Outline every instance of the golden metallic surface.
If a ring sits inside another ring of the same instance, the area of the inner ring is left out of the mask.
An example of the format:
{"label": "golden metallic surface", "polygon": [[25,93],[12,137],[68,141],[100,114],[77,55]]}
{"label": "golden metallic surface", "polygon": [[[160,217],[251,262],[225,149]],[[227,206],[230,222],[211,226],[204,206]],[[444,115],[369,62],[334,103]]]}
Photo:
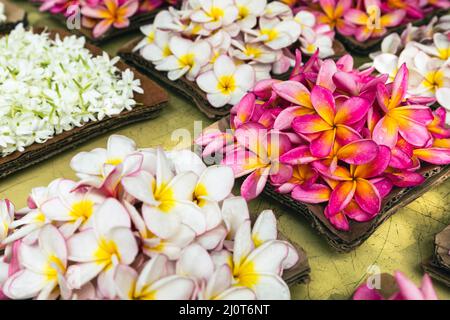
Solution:
{"label": "golden metallic surface", "polygon": [[[382,272],[391,273],[396,270],[401,270],[418,284],[423,274],[420,263],[432,254],[434,235],[450,223],[450,179],[401,210],[386,222],[361,246],[349,254],[336,253],[327,244],[309,225],[304,219],[278,205],[264,196],[251,202],[252,212],[258,212],[271,207],[279,217],[279,228],[293,241],[299,244],[307,251],[312,271],[309,285],[296,285],[291,288],[292,297],[296,299],[349,299],[355,288],[367,277],[367,269],[374,264]],[[189,102],[170,91],[170,102],[159,118],[126,127],[115,132],[129,137],[135,140],[140,147],[147,147],[161,145],[170,148],[180,145],[187,147],[190,143],[189,139],[179,141],[178,136],[184,131],[177,131],[172,135],[176,129],[185,129],[193,135],[194,129],[194,121],[202,121],[205,128],[212,123]],[[0,181],[0,197],[12,200],[18,208],[25,205],[27,196],[31,188],[46,185],[57,177],[76,178],[68,165],[70,160],[77,152],[105,146],[108,135],[103,135],[76,149],[55,157]],[[47,14],[39,13],[36,8],[25,1],[13,1],[29,12],[29,20],[33,26],[63,27]],[[139,33],[130,34],[100,46],[111,54],[115,54],[118,48]],[[434,281],[438,296],[442,299],[450,299],[450,289]]]}

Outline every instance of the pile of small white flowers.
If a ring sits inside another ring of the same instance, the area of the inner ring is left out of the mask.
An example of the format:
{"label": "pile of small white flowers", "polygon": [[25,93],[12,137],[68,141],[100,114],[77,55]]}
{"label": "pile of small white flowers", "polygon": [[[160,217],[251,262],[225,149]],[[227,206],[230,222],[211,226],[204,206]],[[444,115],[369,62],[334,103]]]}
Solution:
{"label": "pile of small white flowers", "polygon": [[106,53],[95,58],[85,46],[85,39],[73,36],[67,37],[62,40],[58,37],[54,40],[50,39],[48,33],[37,34],[26,30],[20,24],[9,35],[0,38],[0,155],[5,156],[17,150],[21,152],[28,146],[36,142],[43,143],[56,134],[81,126],[87,122],[101,120],[106,116],[117,115],[125,109],[129,110],[135,106],[136,102],[133,98],[133,92],[143,93],[139,80],[134,80],[134,74],[128,69],[120,75],[119,70],[115,65],[120,58],[110,59]]}
{"label": "pile of small white flowers", "polygon": [[[152,24],[140,28],[146,37],[135,47],[145,59],[152,62],[157,70],[166,72],[169,79],[174,81],[184,76],[190,81],[195,81],[202,91],[206,92],[209,103],[214,107],[222,107],[228,104],[232,105],[238,102],[248,90],[252,88],[256,81],[270,79],[272,74],[284,74],[294,63],[295,57],[287,48],[297,42],[307,47],[311,55],[318,48],[321,42],[315,43],[319,31],[315,30],[316,20],[312,12],[300,11],[295,15],[290,7],[278,1],[268,3],[264,0],[185,0],[180,10],[170,8],[159,13]],[[323,52],[334,54],[331,49]]]}
{"label": "pile of small white flowers", "polygon": [[0,23],[4,23],[7,19],[5,11],[5,7],[3,3],[0,2]]}
{"label": "pile of small white flowers", "polygon": [[409,24],[401,36],[396,33],[391,34],[383,40],[381,47],[381,51],[372,53],[370,56],[373,60],[373,66],[379,73],[388,74],[390,79],[393,80],[398,70],[403,63],[406,63],[409,71],[408,92],[408,96],[415,96],[435,98],[438,104],[446,109],[446,123],[450,125],[450,14],[437,19],[436,17],[426,26],[416,27]]}

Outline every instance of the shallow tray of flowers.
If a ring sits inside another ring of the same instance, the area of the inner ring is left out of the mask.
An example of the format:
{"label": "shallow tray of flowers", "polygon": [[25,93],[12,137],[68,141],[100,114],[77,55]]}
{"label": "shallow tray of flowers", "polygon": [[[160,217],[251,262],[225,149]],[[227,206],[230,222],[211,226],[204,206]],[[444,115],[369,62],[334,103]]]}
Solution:
{"label": "shallow tray of flowers", "polygon": [[178,0],[95,0],[79,1],[29,0],[34,4],[39,7],[40,11],[48,12],[55,18],[67,26],[72,31],[87,38],[92,43],[97,44],[130,32],[134,31],[151,19],[164,7],[177,4]]}
{"label": "shallow tray of flowers", "polygon": [[22,9],[7,0],[0,0],[0,33],[8,32],[14,28],[17,24],[21,23],[27,26],[27,13]]}
{"label": "shallow tray of flowers", "polygon": [[448,287],[450,287],[450,226],[448,226],[435,236],[434,251],[432,257],[423,263],[422,266],[425,272],[429,273],[431,277],[443,283]]}
{"label": "shallow tray of flowers", "polygon": [[329,26],[336,31],[336,37],[346,46],[348,50],[360,54],[365,55],[373,51],[378,47],[385,36],[395,32],[400,32],[410,23],[417,25],[422,25],[430,21],[433,17],[443,15],[449,12],[450,4],[448,0],[429,1],[409,0],[391,1],[393,0],[365,0],[361,1],[349,0],[321,0],[314,3],[310,2],[306,10],[313,12],[318,17],[318,21]]}
{"label": "shallow tray of flowers", "polygon": [[435,102],[434,97],[406,96],[409,71],[404,63],[391,83],[387,74],[372,75],[373,69],[354,70],[352,56],[345,56],[336,62],[330,59],[322,61],[315,56],[303,64],[299,59],[289,80],[265,80],[258,83],[231,111],[231,116],[220,121],[205,131],[195,142],[202,148],[205,162],[209,164],[217,162],[231,166],[237,178],[247,176],[241,186],[241,195],[250,200],[264,192],[276,200],[291,208],[293,212],[305,216],[332,247],[339,251],[347,252],[359,246],[387,219],[398,210],[450,177],[450,130],[445,124],[445,109],[441,107],[433,111],[429,106]]}
{"label": "shallow tray of flowers", "polygon": [[69,164],[80,180],[56,179],[47,186],[32,189],[25,208],[17,210],[9,200],[0,200],[1,238],[4,253],[1,257],[0,293],[3,299],[131,299],[135,300],[218,299],[248,300],[257,299],[290,299],[289,284],[307,280],[309,268],[305,252],[297,245],[291,243],[277,231],[277,221],[272,210],[265,210],[255,216],[250,214],[246,200],[231,194],[235,179],[232,170],[227,166],[216,165],[207,168],[198,155],[188,150],[165,151],[161,148],[137,148],[134,141],[123,136],[114,135],[109,138],[106,149],[99,148],[77,154]]}
{"label": "shallow tray of flowers", "polygon": [[312,55],[319,49],[319,56],[337,58],[345,53],[343,45],[334,39],[334,32],[324,25],[319,25],[314,15],[306,11],[293,12],[290,7],[277,1],[268,3],[264,0],[238,1],[227,0],[221,1],[206,0],[200,7],[192,0],[184,0],[180,10],[172,8],[159,12],[152,24],[140,28],[144,35],[128,43],[120,50],[119,55],[128,62],[193,101],[200,110],[211,118],[220,118],[228,114],[232,106],[258,81],[263,79],[287,77],[294,64],[296,58],[292,48],[300,47],[304,55]]}
{"label": "shallow tray of flowers", "polygon": [[0,67],[2,71],[0,77],[0,178],[37,163],[99,135],[128,124],[156,117],[168,99],[167,92],[146,77],[116,58],[110,59],[108,55],[99,48],[85,43],[85,39],[77,37],[61,30],[46,31],[41,29],[26,30],[20,24],[9,34],[0,38]]}

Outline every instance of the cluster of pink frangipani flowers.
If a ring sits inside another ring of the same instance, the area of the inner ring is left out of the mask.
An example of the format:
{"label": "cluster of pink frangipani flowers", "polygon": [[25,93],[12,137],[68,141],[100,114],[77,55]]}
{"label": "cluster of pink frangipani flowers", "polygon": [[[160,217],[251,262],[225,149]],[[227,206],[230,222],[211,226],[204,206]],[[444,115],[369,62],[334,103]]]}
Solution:
{"label": "cluster of pink frangipani flowers", "polygon": [[277,1],[271,2],[264,0],[207,0],[199,2],[195,0],[185,0],[180,10],[170,8],[159,13],[152,24],[141,28],[145,38],[134,48],[146,59],[155,65],[156,70],[166,72],[169,79],[174,81],[183,77],[197,84],[200,89],[205,92],[210,105],[218,108],[230,104],[234,106],[257,81],[287,72],[293,65],[295,58],[288,48],[293,44],[300,41],[302,50],[312,55],[319,47],[322,58],[333,55],[333,42],[334,32],[325,25],[318,25],[314,15],[306,11],[300,11],[294,14],[290,7]]}
{"label": "cluster of pink frangipani flowers", "polygon": [[75,18],[77,14],[81,14],[82,26],[93,30],[93,37],[97,38],[101,36],[111,28],[115,28],[119,29],[126,28],[130,25],[130,18],[136,15],[143,13],[150,12],[166,4],[171,5],[177,4],[178,0],[32,0],[41,3],[40,11],[48,11],[54,14],[62,14],[69,18]]}
{"label": "cluster of pink frangipani flowers", "polygon": [[420,287],[417,286],[401,272],[398,271],[393,274],[398,291],[388,297],[383,296],[381,292],[377,288],[373,288],[371,283],[370,287],[367,283],[362,284],[355,292],[353,296],[353,300],[439,300],[434,289],[430,278],[428,274],[425,274]]}
{"label": "cluster of pink frangipani flowers", "polygon": [[425,180],[418,170],[427,163],[442,165],[450,163],[450,131],[444,124],[445,111],[442,107],[433,112],[427,105],[434,103],[434,98],[414,97],[405,98],[409,70],[403,64],[392,83],[386,83],[388,75],[372,76],[373,68],[360,71],[353,69],[353,58],[347,54],[336,62],[330,59],[323,61],[314,56],[303,65],[298,51],[296,67],[288,81],[272,80],[260,81],[231,111],[231,132],[206,131],[195,142],[204,147],[203,156],[219,155],[223,158],[222,163],[232,167],[236,177],[248,175],[241,187],[241,195],[247,199],[253,199],[261,193],[268,181],[281,193],[291,194],[292,198],[305,203],[324,203],[324,214],[335,227],[341,230],[350,230],[348,218],[360,222],[371,220],[380,212],[382,199],[389,194],[393,186],[408,187],[419,185]]}
{"label": "cluster of pink frangipani flowers", "polygon": [[[371,38],[378,38],[384,35],[388,30],[388,28],[395,27],[408,22],[423,19],[425,15],[435,8],[450,8],[450,3],[446,0],[431,1],[413,0],[389,0],[385,1],[381,0],[321,0],[314,4],[309,4],[311,8],[317,16],[320,23],[326,24],[340,33],[345,36],[354,36],[356,40],[363,42]],[[315,9],[318,5],[319,10]]]}
{"label": "cluster of pink frangipani flowers", "polygon": [[213,166],[206,168],[199,156],[188,150],[165,152],[161,149],[137,149],[134,142],[126,137],[113,135],[108,139],[108,149],[96,149],[76,155],[70,163],[81,180],[56,179],[49,186],[32,189],[26,208],[17,211],[9,200],[0,200],[1,237],[4,254],[0,260],[0,273],[1,297],[12,299],[286,299],[290,298],[289,288],[281,277],[284,269],[294,266],[299,258],[294,246],[277,238],[276,218],[271,210],[263,210],[252,227],[246,201],[241,197],[231,196],[234,179],[232,170],[225,166]]}
{"label": "cluster of pink frangipani flowers", "polygon": [[394,33],[390,35],[383,40],[380,52],[375,52],[370,55],[373,60],[373,65],[379,73],[388,73],[391,79],[396,75],[397,71],[404,62],[410,71],[407,94],[411,96],[417,96],[417,95],[436,98],[438,104],[447,110],[446,123],[450,125],[450,16],[449,14],[440,18],[435,17],[428,25],[419,27],[409,25],[401,35]]}

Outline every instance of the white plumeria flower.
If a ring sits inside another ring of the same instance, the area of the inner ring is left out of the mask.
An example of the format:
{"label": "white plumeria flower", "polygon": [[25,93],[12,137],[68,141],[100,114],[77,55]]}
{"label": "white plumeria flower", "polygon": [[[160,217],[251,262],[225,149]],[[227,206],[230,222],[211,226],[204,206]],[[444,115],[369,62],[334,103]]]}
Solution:
{"label": "white plumeria flower", "polygon": [[260,43],[251,43],[237,40],[233,40],[232,44],[236,49],[232,50],[231,55],[236,58],[243,61],[254,61],[258,63],[267,64],[270,68],[270,64],[275,63],[281,52],[273,50],[266,46]]}
{"label": "white plumeria flower", "polygon": [[145,171],[140,171],[132,176],[126,177],[122,180],[125,191],[135,198],[143,202],[142,210],[145,223],[147,227],[152,233],[161,238],[167,239],[173,236],[179,230],[181,223],[185,224],[195,231],[196,234],[201,234],[206,231],[206,225],[205,218],[201,210],[193,201],[194,191],[199,177],[193,172],[187,172],[176,175],[172,172],[167,158],[162,149],[157,149],[157,166],[156,179],[149,173]]}
{"label": "white plumeria flower", "polygon": [[292,11],[290,7],[284,3],[283,3],[279,1],[271,1],[273,2],[269,2],[265,8],[263,15],[265,17],[271,19],[278,17],[283,18],[291,18],[292,16]]}
{"label": "white plumeria flower", "polygon": [[202,74],[197,79],[197,84],[201,89],[207,93],[207,98],[211,105],[217,108],[222,107],[228,104],[236,104],[245,94],[249,90],[253,87],[255,80],[254,70],[248,65],[244,64],[237,66],[230,57],[223,55],[218,57],[214,63],[213,69]]}
{"label": "white plumeria flower", "polygon": [[15,207],[14,206],[9,200],[0,200],[0,220],[1,218],[0,225],[0,241],[2,241],[8,236],[9,228],[11,224],[14,220]]}
{"label": "white plumeria flower", "polygon": [[[157,29],[154,34],[154,38],[152,42],[147,44],[140,49],[141,54],[145,59],[154,62],[152,63],[157,63],[168,57],[172,54],[169,45],[171,34],[170,32],[164,31]],[[139,50],[139,45],[134,49],[135,50]]]}
{"label": "white plumeria flower", "polygon": [[398,56],[392,53],[386,52],[387,53],[382,53],[374,57],[373,66],[380,74],[388,74],[390,81],[393,81],[396,75],[398,70],[404,62],[407,64],[408,68],[414,68],[414,62],[415,56],[419,53],[419,49],[409,44]]}
{"label": "white plumeria flower", "polygon": [[302,10],[301,10],[295,15],[294,20],[300,25],[301,29],[301,33],[303,34],[306,32],[313,32],[312,30],[316,23],[315,15],[308,11]]}
{"label": "white plumeria flower", "polygon": [[[63,298],[68,298],[70,295],[70,290],[65,280],[65,276],[67,265],[67,250],[66,243],[64,238],[57,228],[51,225],[47,225],[39,231],[38,245],[30,246],[22,243],[19,250],[19,255],[20,263],[23,269],[8,278],[3,287],[3,291],[5,295],[13,299],[26,299],[36,297],[39,299],[47,299],[53,295],[57,297],[60,293]],[[56,293],[53,291],[57,289]]]}
{"label": "white plumeria flower", "polygon": [[402,41],[400,35],[396,33],[393,33],[384,38],[381,44],[381,51],[374,52],[369,54],[369,57],[374,61],[375,57],[381,54],[391,54],[396,55],[399,51],[402,46]]}
{"label": "white plumeria flower", "polygon": [[444,61],[447,61],[450,57],[450,41],[446,34],[440,33],[436,33],[433,37],[433,46],[430,46],[418,43],[414,43],[416,46],[426,53],[430,55],[438,58]]}
{"label": "white plumeria flower", "polygon": [[314,34],[312,37],[308,36],[309,37],[300,37],[300,41],[302,45],[301,50],[308,55],[313,55],[319,49],[319,58],[325,58],[333,55],[334,53],[333,44],[333,40],[329,36],[323,35]]}
{"label": "white plumeria flower", "polygon": [[169,42],[169,47],[172,54],[168,57],[163,59],[156,65],[156,69],[160,71],[168,71],[168,78],[173,81],[178,79],[185,75],[188,80],[193,81],[198,75],[202,67],[208,63],[211,55],[211,48],[208,42],[201,40],[194,42],[190,40],[182,38],[178,36],[173,36]]}
{"label": "white plumeria flower", "polygon": [[185,300],[189,299],[193,296],[195,289],[195,282],[191,278],[184,276],[171,274],[167,265],[169,260],[163,255],[158,255],[147,262],[142,270],[139,274],[132,268],[127,266],[118,266],[114,278],[118,295],[121,299],[128,300]]}
{"label": "white plumeria flower", "polygon": [[133,262],[138,252],[138,248],[136,240],[130,228],[131,224],[129,214],[122,204],[115,199],[109,197],[93,215],[93,228],[82,231],[75,234],[67,240],[68,254],[68,259],[77,263],[68,267],[67,274],[67,280],[72,288],[80,288],[98,275],[98,283],[99,289],[104,296],[111,298],[115,297],[114,273],[116,266],[120,264],[128,265]]}
{"label": "white plumeria flower", "polygon": [[236,6],[238,11],[237,23],[241,29],[252,29],[257,23],[257,18],[263,14],[267,4],[267,0],[234,0]]}
{"label": "white plumeria flower", "polygon": [[112,135],[108,138],[107,149],[102,148],[98,148],[88,152],[81,152],[73,157],[70,163],[71,168],[75,171],[77,175],[84,183],[100,188],[107,178],[116,167],[124,163],[125,160],[131,160],[127,157],[136,152],[136,146],[134,141],[126,137],[118,135]]}
{"label": "white plumeria flower", "polygon": [[236,20],[238,16],[238,8],[234,5],[233,0],[201,0],[197,2],[199,3],[200,7],[194,9],[190,17],[192,21],[203,24],[204,28],[210,30],[215,30],[219,28],[224,26],[228,26]]}
{"label": "white plumeria flower", "polygon": [[43,203],[41,211],[46,217],[48,219],[54,222],[60,222],[64,223],[60,228],[60,230],[67,239],[69,237],[79,228],[83,229],[91,227],[91,216],[104,201],[106,196],[95,190],[85,190],[81,189],[77,190],[77,183],[73,181],[65,179],[59,181],[57,188],[57,195]]}
{"label": "white plumeria flower", "polygon": [[281,20],[277,18],[268,19],[268,18],[261,17],[259,21],[259,29],[255,31],[256,30],[244,30],[244,32],[248,33],[256,37],[250,42],[262,42],[270,48],[274,50],[281,49],[287,47],[297,41],[301,33],[301,28],[299,24],[292,19]]}

